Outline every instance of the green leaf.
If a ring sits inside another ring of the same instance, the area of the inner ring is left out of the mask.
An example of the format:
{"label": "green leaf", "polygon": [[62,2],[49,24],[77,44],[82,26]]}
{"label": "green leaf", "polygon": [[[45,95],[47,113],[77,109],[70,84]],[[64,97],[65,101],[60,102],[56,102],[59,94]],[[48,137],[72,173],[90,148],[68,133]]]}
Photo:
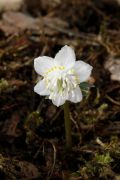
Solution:
{"label": "green leaf", "polygon": [[94,85],[92,85],[87,82],[84,82],[80,83],[80,88],[83,89],[88,89],[92,87],[94,87]]}
{"label": "green leaf", "polygon": [[95,86],[90,84],[86,82],[81,82],[83,83],[79,83],[81,84],[79,85],[81,89],[84,96],[86,96],[88,92],[91,87],[95,87]]}
{"label": "green leaf", "polygon": [[113,162],[113,160],[110,155],[111,154],[107,153],[105,154],[101,154],[103,155],[96,154],[95,158],[96,162],[102,165],[106,165],[112,162]]}

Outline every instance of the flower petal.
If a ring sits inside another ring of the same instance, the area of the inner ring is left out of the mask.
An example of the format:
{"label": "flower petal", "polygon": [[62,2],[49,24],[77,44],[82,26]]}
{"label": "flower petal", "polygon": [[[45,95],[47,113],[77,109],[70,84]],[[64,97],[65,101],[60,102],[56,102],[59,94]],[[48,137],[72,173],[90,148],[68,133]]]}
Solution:
{"label": "flower petal", "polygon": [[57,94],[56,95],[54,99],[52,99],[52,103],[58,107],[64,104],[66,100],[65,98]]}
{"label": "flower petal", "polygon": [[55,59],[55,61],[58,65],[67,67],[68,68],[72,67],[75,63],[75,55],[74,50],[70,47],[66,45],[56,54]]}
{"label": "flower petal", "polygon": [[87,81],[91,74],[91,72],[93,68],[93,67],[86,63],[82,61],[76,61],[75,66],[74,67],[77,74],[79,75],[80,83],[86,81]]}
{"label": "flower petal", "polygon": [[54,65],[54,63],[53,58],[45,56],[40,56],[42,57],[35,58],[34,61],[34,67],[36,72],[41,75],[44,76],[44,73],[50,68]]}
{"label": "flower petal", "polygon": [[78,85],[75,90],[71,92],[70,92],[68,100],[72,102],[77,103],[81,101],[82,99],[82,93]]}
{"label": "flower petal", "polygon": [[34,92],[35,92],[40,95],[42,96],[47,95],[51,94],[50,93],[49,90],[46,89],[45,83],[44,79],[40,81],[39,81],[34,88]]}

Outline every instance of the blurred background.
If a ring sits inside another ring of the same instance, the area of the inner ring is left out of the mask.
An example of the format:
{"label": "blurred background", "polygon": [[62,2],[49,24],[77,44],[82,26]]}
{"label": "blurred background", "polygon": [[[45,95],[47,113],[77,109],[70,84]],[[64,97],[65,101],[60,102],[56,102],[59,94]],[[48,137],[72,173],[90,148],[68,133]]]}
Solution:
{"label": "blurred background", "polygon": [[[0,0],[0,180],[34,179],[43,180],[62,180],[71,179],[69,180],[103,179],[120,180],[120,85],[120,0],[40,0]],[[64,150],[64,129],[63,110],[52,105],[51,101],[34,93],[33,88],[37,81],[37,75],[34,71],[33,63],[35,57],[44,55],[53,57],[60,48],[65,45],[69,45],[74,48],[76,54],[76,58],[85,61],[93,66],[93,73],[88,83],[96,85],[88,91],[82,102],[77,104],[70,104],[72,126],[73,150],[69,155]]]}

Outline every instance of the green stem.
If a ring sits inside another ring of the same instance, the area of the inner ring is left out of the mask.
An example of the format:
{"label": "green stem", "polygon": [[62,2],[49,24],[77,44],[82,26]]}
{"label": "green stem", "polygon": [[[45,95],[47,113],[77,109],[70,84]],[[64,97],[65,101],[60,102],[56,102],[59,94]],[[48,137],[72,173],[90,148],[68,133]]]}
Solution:
{"label": "green stem", "polygon": [[69,150],[71,150],[72,145],[71,130],[71,126],[70,113],[69,106],[69,102],[65,102],[64,107],[64,114],[65,126],[65,130],[66,144],[66,148]]}

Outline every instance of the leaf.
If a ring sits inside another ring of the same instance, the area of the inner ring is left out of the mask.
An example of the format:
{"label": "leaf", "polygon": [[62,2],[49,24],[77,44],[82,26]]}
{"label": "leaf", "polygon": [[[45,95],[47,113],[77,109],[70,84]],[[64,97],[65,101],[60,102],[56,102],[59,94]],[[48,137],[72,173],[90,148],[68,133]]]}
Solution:
{"label": "leaf", "polygon": [[12,10],[16,11],[20,9],[23,3],[23,0],[0,0],[0,11],[8,11]]}
{"label": "leaf", "polygon": [[95,86],[90,84],[87,82],[81,82],[83,83],[79,83],[81,84],[79,85],[81,89],[84,96],[86,96],[88,92],[91,87],[95,87]]}
{"label": "leaf", "polygon": [[29,162],[25,161],[21,161],[18,163],[18,167],[20,167],[20,171],[23,179],[30,179],[28,180],[33,179],[34,179],[38,178],[40,174],[37,167],[33,164]]}
{"label": "leaf", "polygon": [[111,75],[110,76],[111,80],[120,82],[120,58],[109,57],[105,63],[104,65],[105,69],[107,69],[110,73]]}
{"label": "leaf", "polygon": [[19,32],[21,32],[27,29],[37,31],[39,28],[40,30],[39,23],[38,19],[20,12],[5,12],[2,16],[2,20],[0,20],[0,29],[7,35],[13,34]]}

